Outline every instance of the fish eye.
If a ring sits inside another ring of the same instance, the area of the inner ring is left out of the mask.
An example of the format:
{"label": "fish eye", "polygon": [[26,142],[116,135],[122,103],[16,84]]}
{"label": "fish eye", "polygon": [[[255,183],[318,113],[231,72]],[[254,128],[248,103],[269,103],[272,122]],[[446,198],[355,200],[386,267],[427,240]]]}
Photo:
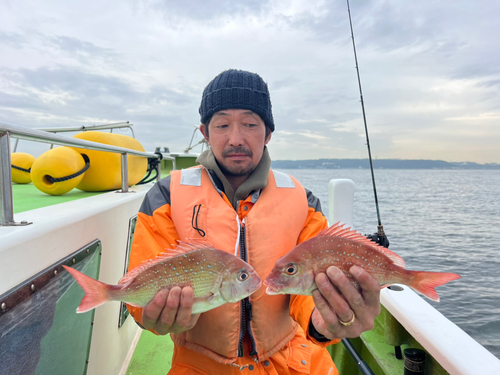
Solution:
{"label": "fish eye", "polygon": [[295,264],[288,264],[285,269],[285,273],[289,275],[293,275],[297,272],[297,268]]}
{"label": "fish eye", "polygon": [[238,276],[238,280],[243,281],[247,280],[249,276],[248,272],[246,271],[242,271]]}

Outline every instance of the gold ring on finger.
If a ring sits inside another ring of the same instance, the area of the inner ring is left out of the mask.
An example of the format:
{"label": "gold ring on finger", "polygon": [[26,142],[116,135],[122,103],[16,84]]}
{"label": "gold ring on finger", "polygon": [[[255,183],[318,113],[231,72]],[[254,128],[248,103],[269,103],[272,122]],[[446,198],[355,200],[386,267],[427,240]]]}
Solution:
{"label": "gold ring on finger", "polygon": [[353,314],[351,320],[347,322],[342,321],[339,317],[338,320],[343,326],[348,326],[352,324],[355,320],[355,315],[353,311]]}

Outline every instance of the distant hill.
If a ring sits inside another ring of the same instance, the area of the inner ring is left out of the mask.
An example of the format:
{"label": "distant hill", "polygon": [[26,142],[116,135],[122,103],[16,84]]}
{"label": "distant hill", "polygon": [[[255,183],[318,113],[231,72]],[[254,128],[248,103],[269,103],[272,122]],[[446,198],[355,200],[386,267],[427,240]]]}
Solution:
{"label": "distant hill", "polygon": [[[475,169],[500,170],[500,164],[494,163],[481,164],[470,162],[449,162],[438,160],[412,160],[390,159],[378,159],[373,161],[374,168],[379,169]],[[280,169],[370,169],[369,159],[316,159],[314,160],[276,160],[272,162],[272,167]]]}

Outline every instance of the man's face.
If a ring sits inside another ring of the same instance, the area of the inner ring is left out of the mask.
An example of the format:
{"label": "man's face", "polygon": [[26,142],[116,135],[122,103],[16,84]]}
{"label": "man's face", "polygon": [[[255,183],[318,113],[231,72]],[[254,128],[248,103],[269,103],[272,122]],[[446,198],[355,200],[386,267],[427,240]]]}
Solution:
{"label": "man's face", "polygon": [[[200,128],[208,143],[210,145],[221,170],[226,176],[237,177],[248,176],[256,167],[262,158],[264,147],[269,141],[271,137],[271,132],[266,138],[266,128],[264,123],[260,116],[250,110],[232,109],[228,109],[222,111],[216,112],[208,125],[202,124]],[[208,135],[207,137],[206,126],[208,126]]]}

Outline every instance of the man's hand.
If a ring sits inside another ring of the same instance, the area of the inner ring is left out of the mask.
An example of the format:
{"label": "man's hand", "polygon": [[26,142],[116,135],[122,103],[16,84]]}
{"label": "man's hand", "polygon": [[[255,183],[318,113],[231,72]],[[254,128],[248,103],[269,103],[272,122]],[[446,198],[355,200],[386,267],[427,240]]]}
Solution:
{"label": "man's hand", "polygon": [[[358,337],[361,333],[372,329],[374,325],[374,320],[381,311],[379,298],[380,294],[380,285],[376,279],[360,267],[352,266],[349,271],[359,285],[359,291],[354,287],[344,273],[336,267],[330,266],[325,273],[316,274],[315,280],[318,290],[313,291],[313,298],[316,306],[311,317],[311,321],[317,331],[329,339],[353,338]],[[351,321],[354,316],[354,320],[351,324],[343,325],[340,321],[347,323]]]}
{"label": "man's hand", "polygon": [[155,330],[158,334],[163,335],[170,333],[178,334],[185,331],[189,330],[195,326],[200,314],[196,314],[192,315],[192,308],[194,300],[192,287],[184,287],[181,291],[181,287],[173,287],[170,291],[165,289],[159,291],[154,298],[143,310],[142,322],[143,328]]}

